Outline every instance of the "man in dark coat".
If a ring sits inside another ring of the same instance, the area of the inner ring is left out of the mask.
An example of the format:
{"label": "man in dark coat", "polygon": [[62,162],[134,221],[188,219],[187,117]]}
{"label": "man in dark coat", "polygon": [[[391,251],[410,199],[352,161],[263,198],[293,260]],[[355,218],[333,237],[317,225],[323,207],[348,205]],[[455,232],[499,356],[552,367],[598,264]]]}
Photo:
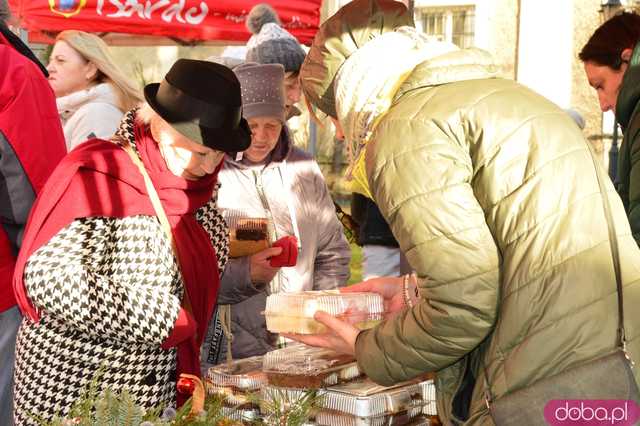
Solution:
{"label": "man in dark coat", "polygon": [[66,153],[63,134],[57,113],[54,95],[47,80],[48,74],[46,70],[30,50],[7,26],[9,10],[5,0],[0,0],[0,425],[12,424],[12,403],[13,371],[16,333],[22,318],[15,301],[12,285],[13,269],[30,209],[39,191],[54,168]]}

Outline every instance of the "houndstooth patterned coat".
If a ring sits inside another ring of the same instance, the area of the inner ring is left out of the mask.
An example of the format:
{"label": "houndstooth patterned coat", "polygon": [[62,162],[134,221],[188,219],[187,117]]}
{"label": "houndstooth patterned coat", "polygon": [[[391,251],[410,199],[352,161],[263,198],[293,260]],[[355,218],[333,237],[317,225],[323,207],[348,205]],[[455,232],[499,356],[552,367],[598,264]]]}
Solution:
{"label": "houndstooth patterned coat", "polygon": [[[173,404],[175,400],[176,349],[164,350],[159,347],[172,330],[180,308],[183,285],[171,247],[156,217],[140,215],[122,218],[95,217],[78,219],[68,225],[30,257],[23,278],[31,300],[42,311],[39,325],[24,319],[17,338],[15,385],[15,421],[17,425],[35,424],[35,415],[49,421],[54,415],[65,415],[100,368],[104,369],[100,380],[101,386],[119,392],[125,389],[135,398],[138,404],[148,409]],[[197,212],[196,218],[210,235],[222,271],[228,255],[228,230],[223,218],[217,211],[217,189],[211,201]],[[119,132],[134,144],[131,128],[133,116],[130,112]]]}

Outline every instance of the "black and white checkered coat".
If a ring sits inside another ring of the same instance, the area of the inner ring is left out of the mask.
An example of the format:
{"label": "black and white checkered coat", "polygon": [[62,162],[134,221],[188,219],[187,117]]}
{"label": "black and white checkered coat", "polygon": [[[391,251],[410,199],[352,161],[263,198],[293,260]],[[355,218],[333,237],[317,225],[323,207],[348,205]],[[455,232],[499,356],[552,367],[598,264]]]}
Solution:
{"label": "black and white checkered coat", "polygon": [[[41,313],[41,322],[36,324],[24,319],[17,338],[15,385],[15,421],[17,425],[34,424],[32,415],[49,419],[55,414],[65,414],[100,368],[104,369],[100,380],[101,386],[117,391],[127,389],[141,406],[148,408],[171,404],[175,401],[176,349],[164,350],[159,346],[172,330],[180,308],[183,285],[171,247],[156,217],[139,215],[122,218],[91,217],[76,220],[65,227],[29,258],[24,275],[24,281],[31,300]],[[218,257],[218,268],[222,271],[228,252],[228,229],[217,209],[217,189],[212,200],[198,211],[196,217],[209,234]],[[133,139],[123,123],[127,138]]]}

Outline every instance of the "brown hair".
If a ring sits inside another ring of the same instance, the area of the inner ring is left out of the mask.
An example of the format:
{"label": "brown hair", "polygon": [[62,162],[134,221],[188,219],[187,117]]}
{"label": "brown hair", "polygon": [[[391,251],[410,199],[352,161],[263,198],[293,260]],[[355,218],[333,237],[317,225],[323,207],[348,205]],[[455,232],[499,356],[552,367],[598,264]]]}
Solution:
{"label": "brown hair", "polygon": [[610,19],[597,28],[579,54],[580,60],[584,62],[590,61],[602,66],[607,66],[615,70],[619,70],[623,62],[621,56],[623,50],[628,49],[633,49],[638,41],[640,41],[640,15],[634,13],[624,12]]}

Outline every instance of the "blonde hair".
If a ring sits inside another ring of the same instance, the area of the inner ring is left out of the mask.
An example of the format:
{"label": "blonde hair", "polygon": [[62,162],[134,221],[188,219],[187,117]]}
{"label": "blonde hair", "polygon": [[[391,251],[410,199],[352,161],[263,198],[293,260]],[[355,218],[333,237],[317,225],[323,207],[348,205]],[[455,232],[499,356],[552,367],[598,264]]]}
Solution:
{"label": "blonde hair", "polygon": [[118,67],[113,59],[105,42],[99,37],[93,34],[75,30],[66,30],[58,34],[56,41],[62,40],[68,44],[80,54],[86,60],[94,64],[98,70],[95,82],[106,82],[110,84],[116,93],[118,101],[118,107],[125,112],[137,106],[142,100],[140,90],[131,83]]}

